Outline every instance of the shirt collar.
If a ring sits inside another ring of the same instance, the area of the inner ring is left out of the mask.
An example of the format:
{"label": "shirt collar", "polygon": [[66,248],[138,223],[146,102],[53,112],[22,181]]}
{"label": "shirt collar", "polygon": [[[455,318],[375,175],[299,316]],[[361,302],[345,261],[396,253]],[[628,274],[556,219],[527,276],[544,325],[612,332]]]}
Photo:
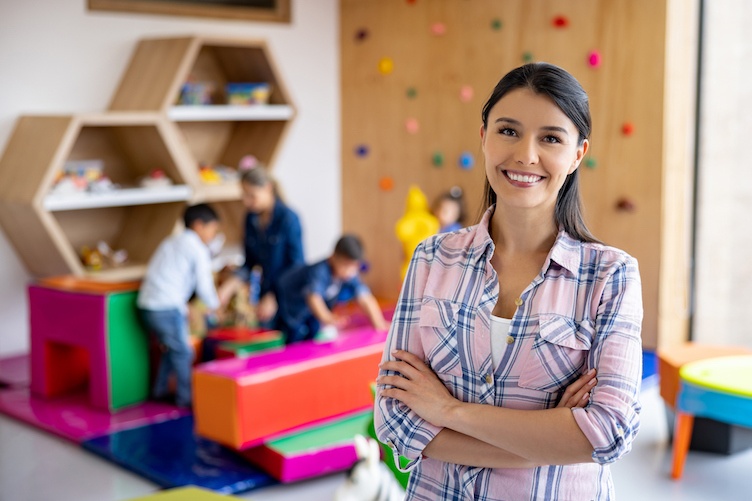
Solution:
{"label": "shirt collar", "polygon": [[568,270],[575,276],[578,274],[581,263],[581,242],[572,238],[561,226],[556,240],[550,252],[544,265],[547,270],[551,261],[555,262],[559,265]]}
{"label": "shirt collar", "polygon": [[[556,240],[548,255],[544,264],[544,270],[549,268],[551,260],[569,271],[574,275],[578,273],[581,261],[580,246],[580,242],[574,239],[561,227],[560,228]],[[485,256],[486,260],[489,260],[493,254],[495,246],[488,230],[490,221],[495,209],[495,205],[491,205],[485,212],[477,226],[473,240],[472,247],[480,251],[477,255],[480,257]]]}

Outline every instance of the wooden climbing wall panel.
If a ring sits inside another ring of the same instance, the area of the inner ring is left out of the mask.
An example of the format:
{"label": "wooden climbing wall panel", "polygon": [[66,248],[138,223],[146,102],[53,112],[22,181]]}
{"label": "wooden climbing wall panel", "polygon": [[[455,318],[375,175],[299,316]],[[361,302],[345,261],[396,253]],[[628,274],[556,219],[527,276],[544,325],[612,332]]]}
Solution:
{"label": "wooden climbing wall panel", "polygon": [[580,81],[590,97],[593,128],[590,153],[579,169],[587,222],[597,238],[631,253],[640,262],[645,312],[643,335],[645,347],[680,341],[687,337],[691,220],[691,193],[698,3],[694,0],[570,0],[341,0],[342,147],[343,229],[362,235],[372,270],[365,277],[377,296],[396,299],[400,286],[401,247],[393,228],[403,211],[409,186],[418,185],[431,201],[454,185],[464,190],[471,225],[477,220],[485,176],[479,135],[481,107],[502,75],[527,61],[545,61],[564,67]]}

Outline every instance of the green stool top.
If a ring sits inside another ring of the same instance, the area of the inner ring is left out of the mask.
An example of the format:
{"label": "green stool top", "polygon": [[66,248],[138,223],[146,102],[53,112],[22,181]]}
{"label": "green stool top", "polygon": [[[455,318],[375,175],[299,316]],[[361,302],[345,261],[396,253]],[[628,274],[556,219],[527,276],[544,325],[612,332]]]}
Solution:
{"label": "green stool top", "polygon": [[752,355],[742,355],[740,356],[729,356],[712,358],[688,363],[681,367],[680,372],[681,379],[697,386],[726,393],[752,398]]}

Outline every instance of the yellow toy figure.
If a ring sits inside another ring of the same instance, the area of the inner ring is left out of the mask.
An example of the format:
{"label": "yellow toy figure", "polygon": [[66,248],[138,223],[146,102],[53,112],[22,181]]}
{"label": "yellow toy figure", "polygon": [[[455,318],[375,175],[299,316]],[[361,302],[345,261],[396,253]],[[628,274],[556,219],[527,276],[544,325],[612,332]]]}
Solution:
{"label": "yellow toy figure", "polygon": [[439,224],[438,219],[431,214],[426,196],[418,187],[414,185],[410,187],[407,197],[406,209],[405,214],[396,222],[395,231],[398,239],[402,242],[404,254],[404,260],[401,271],[401,277],[404,281],[408,266],[414,251],[418,244],[425,239],[435,234],[439,231]]}

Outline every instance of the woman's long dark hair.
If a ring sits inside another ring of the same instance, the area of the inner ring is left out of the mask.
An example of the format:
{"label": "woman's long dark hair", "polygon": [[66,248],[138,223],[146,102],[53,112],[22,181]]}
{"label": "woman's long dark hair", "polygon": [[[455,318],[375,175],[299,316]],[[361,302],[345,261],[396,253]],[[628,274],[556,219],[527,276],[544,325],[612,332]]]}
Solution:
{"label": "woman's long dark hair", "polygon": [[[549,97],[574,124],[578,131],[578,143],[582,144],[584,140],[589,138],[591,130],[591,119],[587,94],[577,80],[564,69],[548,63],[530,63],[517,68],[506,74],[497,84],[482,110],[483,127],[487,130],[489,112],[498,101],[511,91],[521,88],[527,88],[537,94]],[[581,199],[579,191],[579,168],[569,174],[558,194],[555,209],[555,223],[560,226],[573,238],[586,242],[599,242],[591,233],[584,222]],[[486,178],[482,213],[496,202],[496,195]]]}

